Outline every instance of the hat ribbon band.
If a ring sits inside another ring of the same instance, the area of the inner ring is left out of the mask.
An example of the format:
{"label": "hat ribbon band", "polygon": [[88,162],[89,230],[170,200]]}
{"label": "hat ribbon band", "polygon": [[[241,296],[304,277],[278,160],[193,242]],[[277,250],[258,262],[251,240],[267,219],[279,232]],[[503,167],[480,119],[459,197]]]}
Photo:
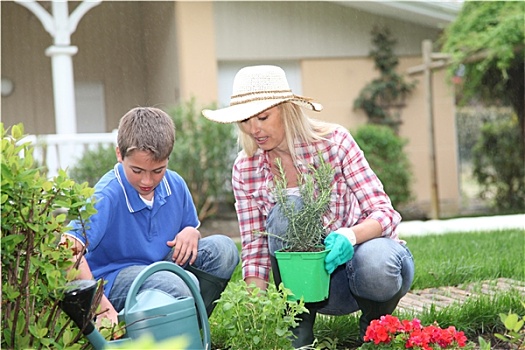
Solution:
{"label": "hat ribbon band", "polygon": [[292,99],[295,97],[291,90],[277,90],[275,91],[269,91],[257,92],[242,94],[234,95],[231,97],[230,106],[252,102],[257,101],[277,99]]}

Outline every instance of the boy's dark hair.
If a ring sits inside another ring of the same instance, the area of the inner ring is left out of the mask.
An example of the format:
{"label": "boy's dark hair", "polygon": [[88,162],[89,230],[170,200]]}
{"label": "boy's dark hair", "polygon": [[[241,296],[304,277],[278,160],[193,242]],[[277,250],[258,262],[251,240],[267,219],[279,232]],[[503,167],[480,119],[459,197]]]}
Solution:
{"label": "boy's dark hair", "polygon": [[146,151],[150,152],[154,161],[160,161],[168,159],[173,149],[175,138],[175,127],[173,122],[169,115],[160,109],[152,107],[137,107],[126,113],[121,119],[119,124],[117,142],[121,156],[124,158],[134,151]]}

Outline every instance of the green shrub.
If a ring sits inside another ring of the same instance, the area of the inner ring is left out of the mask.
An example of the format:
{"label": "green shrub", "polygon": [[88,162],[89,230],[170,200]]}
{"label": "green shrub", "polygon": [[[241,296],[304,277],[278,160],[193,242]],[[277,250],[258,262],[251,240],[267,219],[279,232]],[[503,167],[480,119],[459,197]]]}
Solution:
{"label": "green shrub", "polygon": [[186,181],[191,193],[201,221],[217,213],[220,203],[233,203],[233,195],[231,189],[231,171],[236,153],[236,138],[233,125],[215,123],[203,117],[200,110],[197,110],[195,100],[191,100],[174,108],[170,112],[176,127],[176,141],[174,150],[169,160],[169,167],[179,173]]}
{"label": "green shrub", "polygon": [[517,116],[502,118],[486,122],[481,129],[481,136],[473,149],[473,172],[476,179],[482,187],[481,197],[490,199],[493,207],[499,212],[522,212],[525,208],[525,169],[524,146],[521,138]]}
{"label": "green shrub", "polygon": [[395,207],[401,206],[410,202],[412,198],[411,193],[411,183],[412,175],[410,171],[410,164],[408,158],[403,149],[407,142],[398,136],[388,127],[371,124],[367,124],[358,128],[353,135],[356,141],[363,151],[371,167],[382,182],[386,191]]}
{"label": "green shrub", "polygon": [[273,283],[269,284],[266,291],[262,291],[253,285],[247,286],[243,280],[230,282],[218,301],[215,311],[212,315],[210,321],[214,346],[221,345],[217,348],[240,349],[274,349],[278,350],[293,349],[291,342],[292,333],[290,328],[297,326],[296,316],[301,313],[309,311],[305,308],[303,301],[292,301],[286,300],[291,292],[281,284],[278,291]]}
{"label": "green shrub", "polygon": [[[23,135],[23,124],[12,126],[10,135],[4,127],[0,122],[0,130],[2,134],[1,157],[2,176],[1,181],[1,228],[2,280],[2,328],[1,347],[9,349],[43,348],[54,349],[79,349],[80,332],[58,308],[58,301],[67,281],[73,280],[75,269],[71,269],[72,250],[62,245],[57,245],[60,234],[68,230],[67,223],[71,218],[81,218],[85,223],[95,211],[92,204],[88,202],[94,191],[85,184],[80,185],[69,179],[62,169],[54,179],[48,180],[33,163],[33,149],[29,143],[19,143]],[[56,213],[59,208],[69,208],[66,212]]]}
{"label": "green shrub", "polygon": [[78,183],[88,182],[89,186],[94,186],[104,174],[114,166],[117,161],[114,145],[105,145],[99,144],[97,148],[88,150],[77,160],[77,164],[72,168],[70,169],[69,174],[74,181]]}
{"label": "green shrub", "polygon": [[396,72],[399,61],[398,57],[394,54],[394,49],[397,42],[391,34],[389,28],[385,27],[376,27],[371,31],[373,48],[369,55],[374,59],[375,67],[380,73],[380,77],[376,78],[363,87],[359,95],[354,102],[354,109],[362,109],[369,118],[369,122],[391,127],[396,133],[401,122],[401,112],[405,105],[405,100],[411,94],[415,87],[415,82],[406,82],[404,77]]}

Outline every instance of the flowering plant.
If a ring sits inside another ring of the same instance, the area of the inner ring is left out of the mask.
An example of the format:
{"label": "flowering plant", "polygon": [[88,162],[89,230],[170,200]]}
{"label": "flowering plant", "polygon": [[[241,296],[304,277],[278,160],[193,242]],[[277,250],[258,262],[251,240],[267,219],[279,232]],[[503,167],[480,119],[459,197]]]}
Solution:
{"label": "flowering plant", "polygon": [[364,339],[365,343],[358,349],[409,349],[422,350],[445,349],[458,349],[460,348],[469,349],[473,348],[473,343],[469,342],[463,332],[458,330],[453,326],[443,329],[436,324],[424,327],[419,320],[415,318],[411,321],[405,320],[400,320],[394,316],[390,315],[386,315],[377,320],[373,320],[368,327]]}

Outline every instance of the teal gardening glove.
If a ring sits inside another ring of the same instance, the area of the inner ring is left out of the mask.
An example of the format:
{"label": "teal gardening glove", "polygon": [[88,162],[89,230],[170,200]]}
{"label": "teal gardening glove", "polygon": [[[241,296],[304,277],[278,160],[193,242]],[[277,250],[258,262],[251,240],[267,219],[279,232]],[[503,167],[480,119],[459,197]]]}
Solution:
{"label": "teal gardening glove", "polygon": [[338,229],[342,232],[333,231],[326,237],[324,241],[326,249],[331,249],[325,259],[325,269],[330,275],[339,266],[349,261],[354,255],[355,234],[352,230],[348,228]]}

